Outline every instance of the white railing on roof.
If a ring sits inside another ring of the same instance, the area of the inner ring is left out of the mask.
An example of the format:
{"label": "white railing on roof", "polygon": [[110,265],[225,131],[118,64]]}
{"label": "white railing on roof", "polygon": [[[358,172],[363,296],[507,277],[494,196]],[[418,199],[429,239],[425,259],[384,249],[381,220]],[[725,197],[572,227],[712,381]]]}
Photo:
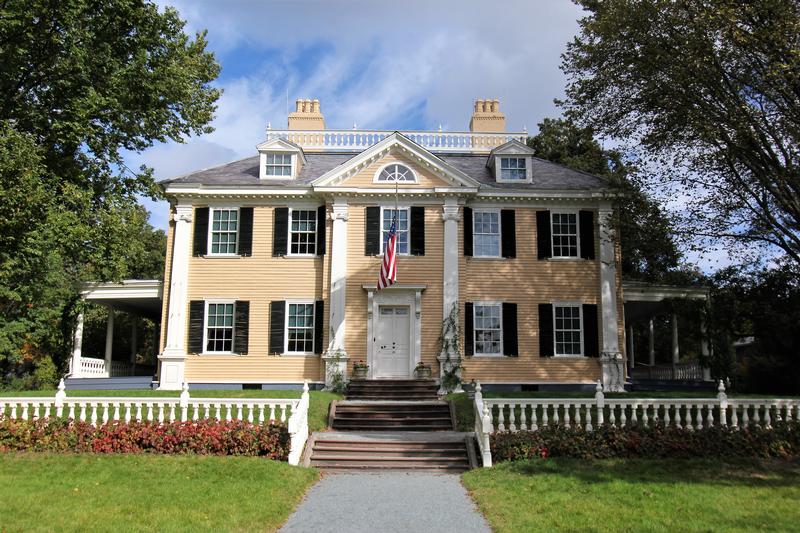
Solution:
{"label": "white railing on roof", "polygon": [[714,426],[732,427],[738,429],[753,426],[771,428],[774,422],[800,420],[800,399],[728,399],[723,382],[719,381],[717,398],[605,398],[601,384],[597,383],[595,398],[483,398],[478,382],[474,401],[476,436],[482,453],[484,466],[491,466],[491,454],[489,450],[489,436],[496,432],[537,431],[542,428],[557,426],[590,431],[605,424],[615,427],[647,426],[657,424],[693,431]]}
{"label": "white railing on roof", "polygon": [[179,397],[67,397],[62,379],[55,397],[0,397],[0,419],[7,417],[13,419],[35,420],[56,417],[82,421],[97,426],[111,422],[147,421],[160,423],[179,422],[188,422],[208,419],[222,421],[240,420],[260,424],[274,422],[287,423],[290,439],[289,464],[297,465],[308,437],[309,387],[305,381],[301,399],[246,398],[191,398],[186,383]]}
{"label": "white railing on roof", "polygon": [[[281,139],[295,143],[308,151],[334,151],[359,152],[379,142],[394,132],[387,130],[267,130],[267,140]],[[527,132],[508,132],[494,133],[411,131],[401,131],[400,133],[428,150],[436,152],[467,153],[488,153],[494,148],[512,140],[526,143]]]}

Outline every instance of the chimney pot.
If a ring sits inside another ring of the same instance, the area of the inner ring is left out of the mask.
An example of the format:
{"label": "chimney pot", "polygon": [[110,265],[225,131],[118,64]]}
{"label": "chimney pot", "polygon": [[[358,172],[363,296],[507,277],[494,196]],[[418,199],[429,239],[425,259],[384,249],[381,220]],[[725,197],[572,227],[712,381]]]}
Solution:
{"label": "chimney pot", "polygon": [[325,130],[325,125],[324,118],[320,111],[320,103],[318,99],[301,98],[296,100],[296,111],[288,114],[288,130],[313,130],[318,131]]}
{"label": "chimney pot", "polygon": [[499,99],[475,99],[474,111],[470,121],[469,127],[471,132],[488,133],[505,131],[505,115],[499,111]]}

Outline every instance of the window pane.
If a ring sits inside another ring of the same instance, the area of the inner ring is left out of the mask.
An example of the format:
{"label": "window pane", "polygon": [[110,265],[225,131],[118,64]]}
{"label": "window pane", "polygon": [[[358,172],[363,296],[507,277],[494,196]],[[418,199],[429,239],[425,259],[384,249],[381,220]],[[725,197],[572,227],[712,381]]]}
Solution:
{"label": "window pane", "polygon": [[393,217],[397,214],[397,252],[401,254],[405,254],[409,253],[409,209],[401,209],[397,211],[393,209],[383,209],[382,232],[382,247],[386,246],[387,240]]}
{"label": "window pane", "polygon": [[407,181],[414,182],[414,177],[413,173],[408,167],[398,164],[392,164],[382,170],[378,177],[378,181],[386,181],[391,182],[398,181]]}
{"label": "window pane", "polygon": [[578,257],[577,234],[577,215],[574,213],[552,213],[552,232],[553,254],[556,257]]}
{"label": "window pane", "polygon": [[310,353],[314,351],[314,308],[313,304],[306,304],[289,304],[289,315],[287,325],[287,348],[289,352],[293,352]]}
{"label": "window pane", "polygon": [[316,242],[317,212],[314,210],[292,210],[291,214],[290,231],[291,235],[290,242],[290,254],[305,254],[312,255],[316,254]]}
{"label": "window pane", "polygon": [[473,318],[475,350],[475,354],[486,354],[499,355],[501,352],[501,330],[500,309],[500,305],[482,305],[476,304],[473,308]]}
{"label": "window pane", "polygon": [[235,254],[237,250],[238,224],[238,209],[213,209],[211,236],[211,253],[228,254]]}
{"label": "window pane", "polygon": [[492,257],[500,257],[500,238],[499,213],[495,212],[475,211],[473,214],[473,253],[475,256]]}
{"label": "window pane", "polygon": [[555,345],[556,355],[582,355],[581,342],[581,310],[580,306],[554,306],[555,324]]}

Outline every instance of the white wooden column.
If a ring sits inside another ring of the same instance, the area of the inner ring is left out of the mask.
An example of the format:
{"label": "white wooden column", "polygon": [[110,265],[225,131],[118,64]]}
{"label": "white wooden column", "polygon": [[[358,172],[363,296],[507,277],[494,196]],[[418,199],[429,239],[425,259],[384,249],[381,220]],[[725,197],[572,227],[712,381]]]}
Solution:
{"label": "white wooden column", "polygon": [[169,283],[169,300],[167,329],[165,349],[159,357],[161,363],[160,374],[160,389],[169,390],[181,390],[184,379],[186,352],[185,340],[187,329],[188,295],[188,279],[189,261],[191,254],[191,242],[193,211],[192,205],[178,205],[173,216],[174,223],[174,229],[171,272]]}
{"label": "white wooden column", "polygon": [[[444,249],[443,272],[443,320],[447,318],[454,309],[458,309],[459,297],[459,270],[458,237],[458,223],[461,218],[456,198],[446,198],[443,206],[442,217],[444,224]],[[451,371],[454,364],[458,364],[460,360],[460,353],[441,353],[436,356],[440,366],[439,371],[440,377],[446,372]],[[444,395],[447,391],[441,386],[439,392]],[[455,392],[463,392],[459,384]]]}
{"label": "white wooden column", "polygon": [[613,212],[609,204],[600,208],[598,213],[600,246],[600,281],[602,354],[601,352],[602,375],[604,390],[609,392],[624,391],[624,363],[620,352],[618,330],[616,261],[615,246],[616,240],[615,231],[613,227]]}
{"label": "white wooden column", "polygon": [[648,362],[650,366],[655,366],[655,354],[654,331],[654,321],[653,317],[650,317],[649,322],[649,358]]}
{"label": "white wooden column", "polygon": [[81,361],[82,353],[82,343],[84,324],[84,314],[82,312],[78,314],[73,339],[73,348],[71,364],[71,377],[83,377],[82,372],[82,365]]}
{"label": "white wooden column", "polygon": [[634,338],[634,330],[632,325],[628,325],[628,351],[627,355],[629,367],[632,372],[635,367],[635,361]]}
{"label": "white wooden column", "polygon": [[671,339],[671,345],[672,361],[673,365],[678,364],[680,359],[679,343],[678,328],[678,318],[676,313],[672,313],[671,318],[671,328],[672,332]]}
{"label": "white wooden column", "polygon": [[349,218],[347,201],[343,199],[335,199],[332,205],[331,219],[333,223],[331,237],[331,267],[329,304],[330,312],[329,328],[331,335],[326,353],[324,354],[326,387],[331,385],[332,378],[336,373],[341,373],[342,377],[346,379],[347,365],[347,354],[345,348],[346,315],[347,261],[347,222]]}
{"label": "white wooden column", "polygon": [[131,341],[130,360],[131,364],[136,364],[136,356],[138,349],[138,327],[138,318],[134,316],[131,316],[132,323],[131,326]]}
{"label": "white wooden column", "polygon": [[112,306],[108,306],[107,326],[106,330],[105,349],[104,360],[105,358],[105,371],[106,377],[111,377],[111,366],[113,355],[113,346],[114,324],[114,309]]}
{"label": "white wooden column", "polygon": [[703,378],[706,382],[711,380],[711,374],[709,365],[712,351],[711,350],[708,335],[708,330],[706,316],[707,309],[704,309],[701,313],[700,322],[701,344],[701,354],[703,358]]}

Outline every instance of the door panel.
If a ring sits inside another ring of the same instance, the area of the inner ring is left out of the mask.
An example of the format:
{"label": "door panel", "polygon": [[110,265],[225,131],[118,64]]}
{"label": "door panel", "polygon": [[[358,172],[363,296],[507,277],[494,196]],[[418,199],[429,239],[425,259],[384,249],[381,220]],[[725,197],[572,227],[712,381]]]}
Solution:
{"label": "door panel", "polygon": [[373,371],[373,378],[409,378],[410,336],[410,310],[408,306],[387,306],[381,305],[379,308],[378,319],[376,327],[375,352],[375,359]]}

